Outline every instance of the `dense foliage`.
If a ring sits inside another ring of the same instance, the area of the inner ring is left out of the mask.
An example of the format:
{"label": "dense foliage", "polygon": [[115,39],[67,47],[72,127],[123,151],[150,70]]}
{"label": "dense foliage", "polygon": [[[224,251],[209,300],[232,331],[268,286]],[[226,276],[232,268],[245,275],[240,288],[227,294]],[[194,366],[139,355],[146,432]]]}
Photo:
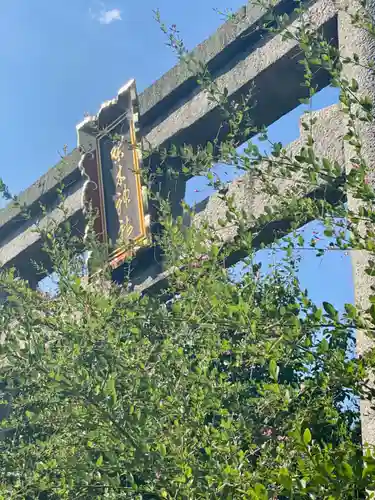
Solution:
{"label": "dense foliage", "polygon": [[[289,265],[280,266],[267,276],[259,276],[257,265],[251,266],[240,282],[234,282],[217,262],[214,245],[202,265],[179,272],[171,286],[179,295],[165,304],[157,297],[144,297],[115,288],[105,295],[100,289],[92,290],[82,287],[79,278],[72,278],[64,292],[52,300],[33,292],[10,276],[7,287],[13,292],[2,312],[2,329],[6,334],[6,353],[8,364],[2,371],[14,394],[12,417],[6,425],[9,435],[0,459],[3,498],[38,498],[39,492],[46,492],[41,498],[264,498],[296,495],[301,498],[311,492],[319,499],[329,494],[336,498],[355,498],[364,481],[357,481],[361,474],[358,419],[355,397],[360,373],[358,364],[346,356],[353,343],[352,329],[339,322],[335,312],[328,304],[325,311],[318,309],[300,289]],[[318,324],[325,325],[320,335],[316,334]]]}

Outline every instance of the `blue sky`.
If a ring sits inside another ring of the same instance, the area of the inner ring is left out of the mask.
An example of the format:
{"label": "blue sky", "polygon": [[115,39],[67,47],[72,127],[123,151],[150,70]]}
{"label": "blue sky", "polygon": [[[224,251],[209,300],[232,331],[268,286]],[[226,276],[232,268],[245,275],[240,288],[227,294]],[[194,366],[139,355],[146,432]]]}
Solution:
{"label": "blue sky", "polygon": [[[153,9],[159,8],[165,22],[177,24],[189,49],[209,36],[223,21],[214,9],[237,9],[244,2],[240,0],[190,0],[186,2],[174,2],[170,0],[141,0],[137,2],[126,0],[101,1],[93,0],[1,0],[0,5],[0,106],[2,114],[0,126],[2,156],[0,175],[14,193],[19,193],[35,181],[59,160],[59,153],[66,143],[69,151],[76,146],[75,126],[83,117],[85,112],[95,113],[102,102],[113,97],[121,86],[130,78],[135,78],[139,93],[175,64],[175,56],[165,44],[165,40],[153,18]],[[302,260],[300,278],[316,300],[331,300],[338,306],[352,299],[351,271],[349,257],[332,253],[322,258],[315,258],[310,251]],[[286,144],[298,136],[298,120],[304,109],[300,107],[278,121],[270,129],[272,137]],[[196,179],[188,185],[187,198],[191,202],[211,193]],[[337,101],[337,93],[327,88],[314,100],[314,107],[318,109]],[[310,225],[305,231],[309,234],[316,228]],[[261,259],[269,259],[264,251]]]}
{"label": "blue sky", "polygon": [[175,58],[153,18],[153,9],[159,8],[169,24],[176,23],[180,28],[188,47],[193,47],[212,33],[221,23],[220,17],[212,8],[238,7],[243,3],[239,0],[190,0],[186,2],[174,2],[170,0],[141,0],[137,2],[126,0],[101,1],[92,0],[1,0],[0,5],[0,106],[2,114],[0,129],[2,152],[0,174],[15,193],[25,189],[59,159],[58,151],[67,143],[69,150],[76,146],[75,125],[82,119],[85,112],[95,113],[102,102],[116,95],[118,89],[130,78],[135,78],[139,92],[151,84],[175,63]]}

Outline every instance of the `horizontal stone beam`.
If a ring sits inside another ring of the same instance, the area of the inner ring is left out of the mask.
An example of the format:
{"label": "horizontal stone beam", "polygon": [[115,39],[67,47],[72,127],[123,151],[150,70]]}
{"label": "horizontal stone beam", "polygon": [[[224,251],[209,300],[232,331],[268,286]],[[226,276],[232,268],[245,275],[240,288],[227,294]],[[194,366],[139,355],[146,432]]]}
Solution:
{"label": "horizontal stone beam", "polygon": [[[251,119],[255,126],[269,125],[300,104],[300,98],[307,96],[307,89],[300,84],[304,82],[304,68],[299,62],[301,56],[298,44],[294,39],[283,41],[281,35],[272,36],[268,35],[255,44],[248,47],[236,55],[232,64],[222,69],[221,73],[216,75],[215,81],[220,90],[227,89],[229,100],[238,101],[252,89],[252,100]],[[151,130],[144,129],[146,144],[156,147],[162,145],[187,143],[193,145],[204,144],[217,138],[223,123],[221,111],[205,91],[197,89],[197,92],[191,94],[173,110],[169,110],[167,116],[157,124],[153,123]],[[337,10],[333,0],[316,0],[309,8],[307,14],[312,28],[325,32],[326,37],[334,44],[337,37]],[[329,84],[328,75],[323,71],[317,71],[314,83],[320,88]],[[296,28],[300,22],[296,20],[291,23],[290,28]],[[226,132],[225,127],[220,134],[224,136]]]}
{"label": "horizontal stone beam", "polygon": [[[251,219],[255,220],[263,214],[266,206],[278,206],[281,197],[287,199],[288,192],[292,192],[294,196],[305,197],[320,189],[320,186],[314,186],[304,181],[302,170],[295,172],[289,179],[279,178],[274,180],[279,192],[276,196],[272,197],[265,192],[264,185],[260,178],[250,173],[232,182],[229,186],[227,196],[232,196],[235,204],[239,210],[243,210]],[[312,116],[317,120],[312,131],[315,139],[314,151],[317,157],[326,157],[343,165],[344,158],[343,147],[344,125],[342,112],[337,104],[314,112]],[[226,219],[227,203],[217,193],[199,204],[205,208],[195,215],[196,222],[206,221],[217,233],[223,241],[232,241],[238,232],[236,227],[223,227],[217,222],[221,219]],[[307,144],[307,131],[300,127],[300,137],[286,147],[286,155],[293,158],[301,153],[301,148]],[[262,170],[262,166],[258,167]]]}
{"label": "horizontal stone beam", "polygon": [[[177,269],[176,267],[160,271],[160,265],[156,263],[147,269],[133,281],[132,285],[134,290],[144,294],[154,294],[159,292],[168,288],[172,276]],[[255,226],[249,227],[249,231],[253,233],[252,249],[256,250],[262,248],[262,245],[271,245],[277,239],[287,235],[292,230],[292,220],[281,219],[283,220],[274,220],[261,229]],[[334,189],[327,193],[324,188],[318,189],[310,193],[306,197],[317,199],[325,199],[334,204],[341,200],[341,191]],[[233,266],[248,256],[247,250],[236,250],[227,257],[223,263],[227,269]],[[312,221],[308,216],[301,225],[304,225]],[[229,237],[225,242],[231,243],[232,241]]]}
{"label": "horizontal stone beam", "polygon": [[[35,269],[29,264],[30,259],[41,260],[40,250],[41,246],[40,237],[36,229],[36,223],[31,220],[25,220],[19,227],[17,234],[2,242],[0,249],[0,262],[4,265],[16,267],[22,277],[28,279],[33,283],[44,276],[35,276]],[[315,144],[316,154],[324,156],[343,164],[343,144],[344,126],[339,104],[314,112],[317,121],[314,127]],[[277,201],[265,194],[262,183],[256,178],[248,174],[231,183],[228,188],[228,195],[233,195],[236,205],[255,219],[262,214],[265,206]],[[218,219],[225,219],[226,205],[222,198],[215,194],[198,204],[195,218],[196,222],[205,220],[217,230],[223,241],[232,241],[236,234],[236,227],[222,228],[218,223]],[[81,201],[83,179],[80,184],[74,183],[66,195],[64,206],[72,226],[76,232],[83,234],[82,199]],[[38,222],[40,228],[44,228],[52,221],[62,224],[66,214],[56,207],[45,218]],[[295,155],[299,153],[306,140],[306,131],[300,126],[300,137],[285,148],[288,154]],[[281,195],[289,189],[300,180],[300,173],[289,179],[284,180],[278,183]],[[148,279],[150,274],[155,278],[155,270],[142,269],[136,280],[136,285]],[[275,234],[271,225],[258,236],[267,243],[271,241]],[[274,221],[275,227],[289,228],[288,221]],[[315,189],[300,192],[301,197],[310,195]],[[48,262],[44,261],[46,269],[49,269]]]}
{"label": "horizontal stone beam", "polygon": [[80,159],[79,150],[75,150],[71,153],[63,157],[59,163],[54,167],[50,169],[33,184],[18,196],[17,204],[11,204],[0,211],[0,246],[5,241],[9,235],[18,230],[20,224],[24,223],[25,217],[25,211],[27,211],[28,217],[35,218],[42,213],[41,205],[49,208],[55,204],[58,197],[57,188],[62,187],[64,192],[69,191],[76,183],[80,184],[82,180],[78,166]]}
{"label": "horizontal stone beam", "polygon": [[42,250],[42,243],[40,231],[52,226],[56,227],[66,222],[70,222],[73,234],[83,234],[84,223],[84,219],[81,207],[81,201],[83,180],[79,183],[75,182],[65,194],[65,198],[61,206],[55,203],[46,216],[36,219],[32,218],[30,219],[23,217],[20,213],[18,228],[17,232],[11,234],[0,243],[0,266],[9,267],[15,267],[22,278],[28,280],[32,286],[36,286],[38,281],[45,277],[45,273],[39,273],[32,264],[32,260],[44,266],[46,272],[51,270],[50,263],[47,255]]}
{"label": "horizontal stone beam", "polygon": [[[191,53],[194,58],[207,66],[212,76],[216,77],[225,71],[236,64],[239,54],[247,53],[257,46],[265,35],[265,31],[262,26],[266,12],[264,8],[249,1],[246,5],[240,8],[231,19],[221,25],[214,34],[197,46]],[[148,130],[154,127],[156,123],[165,119],[173,109],[177,108],[188,99],[191,94],[199,90],[195,75],[191,74],[187,66],[183,63],[178,63],[161,77],[152,85],[144,90],[139,98],[143,129]],[[277,0],[274,4],[275,13],[279,14],[283,13],[290,14],[298,3],[293,0]]]}
{"label": "horizontal stone beam", "polygon": [[[279,198],[285,196],[292,189],[294,195],[319,199],[325,199],[334,205],[342,200],[343,195],[339,179],[336,186],[327,187],[323,184],[316,186],[301,183],[302,173],[298,172],[289,179],[281,179],[277,181],[279,192],[277,196],[272,197],[266,194],[259,178],[246,174],[228,185],[227,196],[231,196],[237,209],[242,211],[249,217],[247,229],[253,233],[253,243],[255,250],[263,244],[271,244],[275,239],[287,234],[291,228],[291,220],[280,220],[276,218],[265,227],[259,228],[256,224],[256,219],[263,214],[266,206],[277,207]],[[315,141],[315,154],[321,158],[326,157],[332,162],[337,161],[340,165],[344,165],[344,147],[343,138],[345,130],[343,115],[339,105],[334,105],[312,113],[317,120],[314,126],[313,133]],[[233,225],[223,228],[218,221],[226,219],[227,204],[221,195],[215,194],[196,205],[193,223],[201,224],[206,221],[224,243],[232,243],[237,234],[237,228]],[[133,284],[137,291],[150,293],[166,287],[173,270],[168,270],[155,275],[154,265],[149,268],[149,277],[146,270]],[[300,153],[301,149],[306,143],[306,131],[300,126],[300,137],[286,147],[287,155],[294,156]],[[226,265],[231,266],[247,256],[243,251],[237,251],[226,258]],[[311,220],[306,218],[304,225]]]}
{"label": "horizontal stone beam", "polygon": [[[208,39],[193,50],[195,57],[208,65],[212,73],[222,87],[227,86],[231,97],[238,97],[255,83],[258,104],[254,110],[254,122],[261,124],[271,123],[294,107],[304,92],[300,85],[303,70],[297,62],[295,42],[281,43],[279,37],[266,36],[260,27],[265,13],[263,9],[249,4],[238,11],[234,19],[225,23]],[[212,117],[213,105],[208,105],[204,92],[200,92],[194,76],[190,74],[185,63],[179,63],[143,92],[139,96],[141,128],[146,140],[156,147],[173,140],[177,140],[191,144],[199,144],[216,136],[221,119],[215,109],[216,117]],[[20,196],[20,202],[29,208],[42,202],[48,205],[56,195],[56,188],[62,181],[67,185],[79,179],[80,174],[78,169],[79,153],[75,149],[55,167],[51,169]],[[318,28],[325,28],[328,38],[334,42],[337,38],[336,19],[336,10],[332,0],[318,0],[310,6],[310,15],[312,23]],[[13,206],[0,211],[0,242],[9,224],[17,217],[18,211]],[[291,13],[296,4],[291,0],[279,0],[276,4],[277,13]],[[328,81],[324,72],[320,71],[319,86],[325,86]],[[201,118],[209,114],[209,120],[204,124]],[[211,131],[208,135],[208,123],[212,123]],[[257,84],[257,77],[262,77]]]}

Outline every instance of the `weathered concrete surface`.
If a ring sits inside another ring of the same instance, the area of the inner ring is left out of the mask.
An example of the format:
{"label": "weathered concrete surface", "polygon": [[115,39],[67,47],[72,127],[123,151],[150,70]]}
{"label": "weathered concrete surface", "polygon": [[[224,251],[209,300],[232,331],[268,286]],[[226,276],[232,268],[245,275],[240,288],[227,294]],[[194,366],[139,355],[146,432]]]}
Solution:
{"label": "weathered concrete surface", "polygon": [[[349,64],[345,66],[345,73],[349,80],[355,78],[359,85],[359,91],[361,95],[368,95],[375,104],[375,74],[363,67],[375,60],[375,38],[363,30],[359,29],[352,25],[349,14],[345,12],[345,7],[349,7],[349,13],[355,13],[361,10],[360,2],[356,0],[337,0],[339,9],[338,20],[339,47],[343,56],[352,57],[354,53],[358,54],[361,66]],[[356,305],[361,309],[366,309],[370,308],[369,296],[375,293],[375,279],[367,274],[365,270],[368,264],[369,254],[364,251],[354,251],[351,258],[353,269]],[[363,147],[362,152],[367,163],[371,168],[370,181],[375,187],[375,123],[357,123]],[[375,445],[375,411],[369,400],[361,400],[362,438],[364,444]],[[374,342],[363,331],[357,330],[357,350],[360,355],[375,346]],[[350,158],[356,156],[347,142],[345,148],[345,162],[347,173],[352,169]],[[348,192],[348,207],[356,213],[360,207],[361,201],[352,197]],[[367,5],[371,12],[375,17],[375,1],[371,0]],[[372,377],[372,385],[375,385]],[[365,227],[361,227],[364,232]]]}
{"label": "weathered concrete surface", "polygon": [[[317,190],[318,186],[313,187],[305,181],[301,171],[294,174],[291,179],[277,179],[276,183],[279,190],[277,197],[271,197],[265,192],[263,183],[260,179],[248,174],[231,183],[228,190],[228,196],[233,196],[234,203],[239,210],[243,210],[248,215],[250,224],[254,223],[257,218],[264,213],[264,207],[273,205],[277,208],[280,197],[287,198],[288,194],[302,198]],[[343,165],[344,158],[343,143],[344,129],[343,125],[342,114],[338,105],[334,105],[312,113],[318,119],[313,129],[313,133],[315,141],[315,151],[317,156],[326,157]],[[205,220],[214,228],[217,235],[224,242],[233,240],[237,233],[237,228],[233,225],[226,227],[221,227],[218,222],[219,218],[224,220],[227,207],[225,200],[217,195],[213,195],[207,200],[204,210],[196,215],[196,222]],[[299,155],[302,147],[306,145],[306,131],[300,126],[300,137],[286,147],[287,155]]]}
{"label": "weathered concrete surface", "polygon": [[[253,88],[255,104],[251,113],[253,124],[259,126],[268,125],[298,105],[300,98],[306,96],[306,89],[300,86],[303,81],[303,67],[298,63],[300,50],[295,40],[281,41],[281,34],[273,37],[266,37],[259,46],[253,46],[250,52],[244,51],[238,59],[237,64],[218,75],[216,82],[221,90],[227,87],[229,99],[237,100]],[[210,101],[206,92],[200,91],[192,96],[188,101],[182,104],[146,134],[145,141],[154,147],[172,142],[176,144],[185,142],[194,145],[212,141],[218,134],[222,121],[221,112],[214,102]],[[313,28],[325,30],[327,37],[334,41],[336,33],[336,8],[332,0],[319,0],[311,5],[306,14]],[[318,71],[316,83],[320,89],[328,84],[328,76],[323,72]],[[291,28],[298,26],[298,21],[293,21]]]}
{"label": "weathered concrete surface", "polygon": [[[264,8],[250,1],[235,13],[234,18],[227,21],[211,36],[196,47],[191,53],[194,58],[207,66],[212,76],[216,77],[235,65],[237,60],[243,58],[243,53],[248,53],[261,43],[266,33],[263,28],[264,16],[266,12]],[[178,107],[188,98],[190,94],[198,89],[198,84],[185,63],[178,63],[148,88],[140,96],[140,111],[142,118],[142,125],[144,129],[149,129],[153,124],[166,118],[172,109]],[[294,0],[276,0],[274,4],[275,13],[291,13],[297,4]]]}
{"label": "weathered concrete surface", "polygon": [[68,155],[61,159],[59,163],[44,174],[32,185],[18,196],[18,205],[11,205],[0,211],[0,242],[2,242],[6,237],[9,234],[25,220],[23,213],[23,207],[27,207],[28,213],[32,216],[41,213],[40,204],[51,207],[56,201],[57,197],[56,186],[65,186],[63,190],[68,190],[74,183],[79,182],[81,176],[77,167],[80,157],[79,150],[74,150]]}
{"label": "weathered concrete surface", "polygon": [[12,233],[1,241],[0,250],[0,265],[10,267],[15,266],[20,276],[29,280],[32,286],[36,285],[38,281],[44,277],[44,275],[39,275],[31,263],[34,260],[44,265],[49,271],[49,262],[46,255],[41,252],[41,239],[38,230],[47,228],[49,224],[60,224],[66,221],[69,221],[74,231],[81,232],[84,226],[81,205],[81,200],[83,180],[79,182],[75,182],[67,192],[65,200],[63,204],[63,211],[56,202],[50,209],[49,215],[38,220],[33,219],[26,220],[20,216],[17,231]]}
{"label": "weathered concrete surface", "polygon": [[[299,98],[303,96],[305,91],[300,85],[303,79],[303,68],[298,62],[298,49],[294,41],[282,42],[280,37],[262,37],[257,24],[262,18],[262,10],[252,9],[241,9],[238,19],[240,23],[226,22],[211,39],[198,46],[196,51],[205,62],[209,62],[220,86],[227,87],[231,98],[238,99],[254,85],[256,104],[252,112],[254,125],[269,124],[299,104]],[[183,63],[179,65],[139,96],[145,144],[149,143],[154,147],[175,143],[201,144],[216,137],[222,120],[219,109],[209,102],[206,94],[195,87],[191,88],[191,80]],[[77,226],[77,230],[83,233],[84,228],[78,226],[82,218],[81,207],[76,205],[76,197],[71,197],[70,192],[79,189],[73,185],[82,183],[78,167],[79,153],[74,151],[59,168],[52,169],[21,195],[21,199],[31,210],[31,220],[23,225],[24,230],[33,225],[40,214],[39,201],[51,207],[57,201],[56,189],[62,179],[67,186],[66,190],[67,196],[66,204]],[[29,263],[31,255],[34,259],[38,254],[36,240],[29,229],[24,237],[20,236],[21,223],[19,210],[10,207],[0,212],[0,261],[7,265],[13,265],[18,268],[20,273],[26,272],[25,277],[33,278]],[[309,13],[312,24],[318,29],[323,29],[332,40],[336,40],[336,8],[331,0],[317,0],[309,6]],[[280,0],[277,8],[289,13],[294,5],[291,0]],[[177,191],[170,194],[176,206],[184,194],[183,186],[177,185]],[[318,71],[316,83],[320,89],[328,83],[327,75]],[[159,114],[162,107],[167,116]]]}

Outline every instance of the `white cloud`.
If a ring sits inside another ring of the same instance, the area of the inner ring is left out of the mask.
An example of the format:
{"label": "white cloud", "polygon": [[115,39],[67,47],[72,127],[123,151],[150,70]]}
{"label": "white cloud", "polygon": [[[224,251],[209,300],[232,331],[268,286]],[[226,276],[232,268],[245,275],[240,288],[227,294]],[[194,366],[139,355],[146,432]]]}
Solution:
{"label": "white cloud", "polygon": [[102,9],[99,13],[95,14],[91,12],[92,17],[97,20],[102,24],[108,25],[115,21],[120,21],[122,20],[121,13],[120,9],[114,9],[110,10],[106,10]]}

